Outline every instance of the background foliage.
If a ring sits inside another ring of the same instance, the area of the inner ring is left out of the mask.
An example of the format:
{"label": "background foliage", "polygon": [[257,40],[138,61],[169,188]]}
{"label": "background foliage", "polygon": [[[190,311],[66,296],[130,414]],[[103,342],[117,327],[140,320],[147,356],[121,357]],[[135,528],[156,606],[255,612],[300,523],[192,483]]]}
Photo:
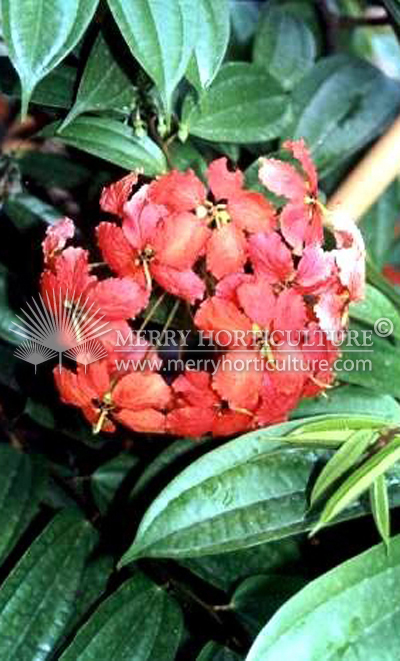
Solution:
{"label": "background foliage", "polygon": [[[371,3],[359,0],[299,1],[213,0],[1,0],[0,105],[2,152],[0,163],[1,227],[0,258],[0,531],[0,659],[171,660],[297,659],[398,658],[399,643],[400,540],[390,539],[390,507],[393,533],[399,532],[400,479],[399,458],[400,339],[399,292],[382,276],[382,269],[400,283],[399,182],[395,181],[363,219],[362,227],[369,254],[369,287],[366,301],[352,308],[353,328],[370,329],[380,316],[391,318],[395,331],[390,339],[374,339],[373,371],[343,372],[327,399],[304,401],[289,422],[225,442],[143,437],[123,431],[111,439],[93,437],[77,412],[59,405],[50,373],[43,369],[35,378],[32,367],[13,357],[15,339],[8,329],[16,311],[36,292],[41,265],[40,245],[46,225],[66,214],[74,218],[85,241],[99,218],[98,199],[102,187],[135,167],[151,177],[173,168],[193,168],[201,177],[211,159],[223,154],[245,171],[249,186],[257,187],[257,157],[278,152],[283,139],[305,137],[321,174],[321,193],[327,197],[400,111],[400,5],[398,0]],[[310,538],[306,532],[332,522],[342,521]],[[379,539],[373,520],[386,545],[370,549]],[[169,312],[160,308],[160,323]]]}

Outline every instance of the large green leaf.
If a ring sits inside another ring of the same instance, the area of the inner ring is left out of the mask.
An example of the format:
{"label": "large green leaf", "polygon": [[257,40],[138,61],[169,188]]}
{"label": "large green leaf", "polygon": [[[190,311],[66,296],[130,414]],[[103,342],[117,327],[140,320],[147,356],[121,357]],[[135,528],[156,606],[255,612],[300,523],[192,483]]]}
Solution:
{"label": "large green leaf", "polygon": [[89,620],[78,632],[75,638],[61,657],[62,661],[124,661],[131,659],[137,661],[174,661],[183,626],[181,611],[175,601],[161,588],[142,575],[138,574],[124,584],[104,602],[98,608]]}
{"label": "large green leaf", "polygon": [[399,643],[400,611],[398,603],[398,593],[400,589],[400,536],[392,540],[391,553],[387,553],[385,547],[381,544],[350,560],[317,579],[288,601],[275,615],[260,633],[249,653],[246,661],[279,661],[292,658],[298,661],[321,661],[327,659],[370,659],[374,661],[384,661],[398,657]]}
{"label": "large green leaf", "polygon": [[49,73],[76,45],[85,31],[93,16],[99,0],[53,0],[49,3],[45,0],[2,0],[1,4],[3,32],[8,49],[10,58],[20,77],[22,88],[22,116],[26,114],[30,98],[37,83]]}
{"label": "large green leaf", "polygon": [[90,525],[77,512],[71,511],[58,514],[44,531],[34,542],[4,582],[0,590],[0,648],[3,659],[33,659],[41,661],[50,657],[54,648],[60,639],[72,613],[86,559],[96,541],[96,534]]}
{"label": "large green leaf", "polygon": [[351,155],[375,138],[390,122],[396,115],[400,106],[400,85],[366,62],[342,55],[337,55],[320,60],[299,83],[293,94],[293,112],[294,120],[287,134],[292,138],[304,138],[308,144],[321,176],[325,176]]}
{"label": "large green leaf", "polygon": [[216,142],[223,141],[238,143],[257,142],[278,137],[290,118],[290,106],[289,99],[277,81],[257,66],[246,63],[229,63],[222,66],[212,85],[196,101],[190,94],[185,98],[182,114],[181,133],[187,132],[196,136]]}
{"label": "large green leaf", "polygon": [[253,59],[256,64],[263,68],[272,76],[278,80],[284,89],[290,90],[307,72],[313,65],[316,55],[316,44],[314,36],[306,21],[288,12],[285,6],[272,5],[268,7],[258,28],[253,49]]}
{"label": "large green leaf", "polygon": [[212,641],[211,641],[204,646],[196,660],[197,661],[239,661],[243,658],[240,655],[230,649]]}
{"label": "large green leaf", "polygon": [[395,229],[398,219],[398,209],[400,201],[400,185],[398,179],[391,185],[363,217],[362,222],[362,230],[366,245],[369,253],[378,267],[382,268],[388,260],[395,238]]}
{"label": "large green leaf", "polygon": [[44,492],[46,474],[42,463],[38,460],[15,450],[8,445],[0,444],[0,463],[2,478],[0,485],[0,562],[5,557],[32,518],[37,512],[39,502]]}
{"label": "large green leaf", "polygon": [[[63,62],[42,79],[34,89],[30,102],[41,105],[57,108],[69,108],[73,103],[77,73],[77,68],[67,65]],[[21,98],[21,88],[20,83],[14,69],[8,74],[7,70],[3,72],[10,60],[4,58],[0,58],[0,67],[2,74],[0,81],[0,87],[1,91],[9,96],[17,98]]]}
{"label": "large green leaf", "polygon": [[102,514],[106,512],[113,498],[119,487],[130,470],[137,462],[137,458],[126,453],[121,453],[109,461],[101,465],[91,476],[91,486],[94,498],[99,509]]}
{"label": "large green leaf", "polygon": [[26,193],[19,193],[19,194],[9,197],[3,207],[4,211],[19,230],[25,230],[40,223],[44,223],[52,224],[61,218],[63,214],[54,207],[34,196]]}
{"label": "large green leaf", "polygon": [[17,335],[10,330],[12,323],[16,321],[15,313],[12,309],[9,296],[11,279],[8,270],[0,263],[0,338],[12,344],[16,345],[20,344],[20,340]]}
{"label": "large green leaf", "polygon": [[89,117],[78,117],[64,129],[61,130],[59,121],[45,128],[41,135],[48,137],[53,136],[68,145],[84,151],[129,170],[142,168],[145,174],[150,175],[160,174],[166,171],[167,167],[164,155],[158,146],[147,136],[139,138],[135,135],[133,129],[115,120],[103,118]]}
{"label": "large green leaf", "polygon": [[90,111],[114,110],[122,114],[128,114],[134,107],[136,94],[135,89],[127,75],[111,51],[105,38],[100,32],[89,55],[79,86],[75,102],[63,123],[63,129],[80,114]]}
{"label": "large green leaf", "polygon": [[174,90],[186,71],[195,42],[198,24],[198,0],[176,0],[168,4],[168,11],[164,0],[108,0],[108,4],[130,50],[156,84],[163,98],[168,115],[171,110],[171,99]]}
{"label": "large green leaf", "polygon": [[366,285],[366,295],[364,300],[357,303],[350,303],[350,316],[354,319],[362,322],[370,326],[372,326],[382,318],[387,319],[393,324],[393,333],[390,334],[398,340],[400,340],[400,315],[393,303],[381,292],[371,285]]}
{"label": "large green leaf", "polygon": [[326,396],[320,396],[313,398],[303,400],[291,416],[293,418],[326,414],[364,414],[367,410],[370,415],[384,418],[393,423],[400,423],[400,406],[393,396],[382,394],[364,387],[354,385],[342,385],[327,392]]}
{"label": "large green leaf", "polygon": [[[302,421],[295,421],[258,431],[236,439],[198,459],[187,468],[165,488],[148,509],[139,527],[135,541],[120,561],[123,565],[141,556],[168,557],[194,557],[254,546],[263,542],[281,538],[307,529],[311,522],[307,517],[307,493],[310,477],[322,453],[302,446],[302,432],[293,437],[293,446],[286,445],[292,440],[284,436],[302,426],[307,439],[307,425]],[[332,433],[336,418],[327,416],[320,419],[321,427],[319,435],[322,439],[324,420]],[[368,422],[348,416],[348,428],[363,428]],[[318,432],[310,444],[318,448]],[[341,419],[337,434],[345,430]],[[381,428],[387,423],[382,420]]]}
{"label": "large green leaf", "polygon": [[217,4],[214,0],[199,0],[199,7],[198,32],[193,54],[187,71],[186,76],[200,92],[211,84],[221,64],[228,45],[230,28],[229,5],[228,0],[219,0]]}

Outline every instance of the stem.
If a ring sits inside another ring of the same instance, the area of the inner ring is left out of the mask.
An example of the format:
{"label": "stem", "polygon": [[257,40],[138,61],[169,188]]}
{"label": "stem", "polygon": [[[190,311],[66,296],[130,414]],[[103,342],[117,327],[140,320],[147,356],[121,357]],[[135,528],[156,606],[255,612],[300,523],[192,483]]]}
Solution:
{"label": "stem", "polygon": [[166,295],[165,291],[157,300],[148,313],[144,319],[139,329],[139,332],[144,330],[144,329],[148,323],[151,319],[153,315],[158,308],[160,306]]}

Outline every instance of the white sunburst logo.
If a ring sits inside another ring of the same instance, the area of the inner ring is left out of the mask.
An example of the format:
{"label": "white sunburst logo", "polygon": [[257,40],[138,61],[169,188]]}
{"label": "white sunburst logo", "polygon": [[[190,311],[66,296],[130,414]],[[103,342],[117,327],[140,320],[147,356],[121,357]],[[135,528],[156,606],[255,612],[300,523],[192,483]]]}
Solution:
{"label": "white sunburst logo", "polygon": [[75,300],[74,292],[70,298],[67,291],[64,296],[60,290],[57,294],[54,290],[52,297],[46,293],[45,301],[39,294],[39,301],[32,299],[32,304],[27,303],[27,309],[21,311],[23,316],[16,315],[20,323],[13,322],[9,329],[24,340],[17,348],[13,355],[34,365],[36,374],[37,365],[58,355],[60,371],[63,353],[77,362],[87,365],[106,356],[107,352],[97,338],[109,331],[109,322],[105,321],[100,309],[94,309],[94,303],[89,305],[89,299],[80,296]]}

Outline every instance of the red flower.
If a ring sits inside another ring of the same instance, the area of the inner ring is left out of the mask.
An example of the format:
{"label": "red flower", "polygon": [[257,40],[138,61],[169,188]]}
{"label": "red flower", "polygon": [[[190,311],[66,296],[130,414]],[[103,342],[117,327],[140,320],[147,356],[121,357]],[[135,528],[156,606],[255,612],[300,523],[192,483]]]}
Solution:
{"label": "red flower", "polygon": [[118,379],[111,376],[108,360],[102,360],[91,364],[85,368],[79,365],[76,373],[64,368],[60,371],[56,367],[54,374],[55,380],[63,402],[80,408],[87,419],[92,425],[95,433],[102,431],[110,432],[115,430],[115,420],[135,431],[142,432],[163,433],[166,429],[166,418],[165,413],[171,402],[171,390],[159,374],[148,371],[133,372]]}
{"label": "red flower", "polygon": [[366,253],[363,239],[360,231],[352,220],[352,219],[342,213],[335,212],[333,218],[333,228],[338,249],[333,251],[333,254],[338,268],[340,283],[347,289],[351,301],[358,301],[363,299],[365,295],[365,289],[366,277],[365,273]]}
{"label": "red flower", "polygon": [[285,142],[283,147],[292,152],[293,156],[300,162],[304,174],[299,173],[291,164],[275,159],[262,159],[262,164],[259,173],[260,180],[267,188],[277,195],[287,198],[288,202],[283,209],[280,215],[280,225],[282,233],[287,242],[292,246],[296,254],[301,254],[304,245],[315,244],[321,244],[323,240],[322,217],[321,206],[318,200],[318,183],[317,174],[308,150],[303,140]]}
{"label": "red flower", "polygon": [[124,205],[128,200],[134,186],[137,182],[138,178],[138,172],[132,172],[118,181],[103,189],[100,200],[100,206],[103,211],[116,215],[121,216],[123,212]]}
{"label": "red flower", "polygon": [[161,177],[151,184],[149,194],[151,200],[166,207],[170,213],[190,212],[215,229],[207,242],[206,254],[207,269],[218,279],[243,269],[247,259],[247,250],[246,237],[248,233],[270,231],[275,225],[275,214],[271,205],[260,193],[243,189],[243,174],[238,170],[230,172],[227,167],[227,158],[219,158],[209,165],[207,177],[213,201],[208,200],[206,188],[190,169],[186,174],[175,171]]}
{"label": "red flower", "polygon": [[191,214],[185,213],[169,215],[165,207],[148,202],[148,186],[143,186],[123,208],[123,223],[121,227],[113,223],[103,222],[97,228],[99,246],[106,261],[114,272],[121,276],[127,276],[150,290],[153,278],[167,291],[192,303],[204,296],[205,285],[192,269],[203,250],[210,233],[202,222]]}
{"label": "red flower", "polygon": [[253,416],[250,412],[232,409],[227,403],[212,387],[211,376],[205,372],[188,371],[173,382],[172,387],[176,397],[175,407],[167,416],[167,429],[170,433],[198,438],[209,433],[215,436],[228,436],[246,431],[254,426]]}
{"label": "red flower", "polygon": [[45,238],[42,243],[45,265],[51,265],[52,262],[55,256],[60,253],[65,246],[68,240],[69,239],[73,238],[75,231],[75,227],[73,221],[67,217],[64,218],[53,225],[47,228]]}

